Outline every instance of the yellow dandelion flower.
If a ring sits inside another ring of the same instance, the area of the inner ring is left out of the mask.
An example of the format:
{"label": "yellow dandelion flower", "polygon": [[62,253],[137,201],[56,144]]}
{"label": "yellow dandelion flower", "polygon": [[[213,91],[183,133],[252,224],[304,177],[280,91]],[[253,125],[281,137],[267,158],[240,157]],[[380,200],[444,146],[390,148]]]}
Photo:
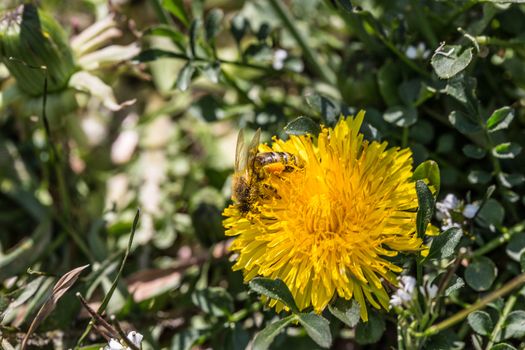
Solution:
{"label": "yellow dandelion flower", "polygon": [[[311,307],[318,313],[322,312],[335,295],[348,300],[354,298],[361,305],[361,319],[367,320],[366,302],[376,308],[388,308],[389,298],[383,286],[384,281],[396,285],[396,274],[403,270],[388,259],[403,251],[419,251],[424,248],[416,233],[417,196],[412,176],[412,155],[410,149],[387,148],[387,143],[365,141],[359,131],[364,115],[362,110],[356,117],[342,118],[334,128],[323,127],[315,143],[309,135],[292,136],[286,141],[275,139],[272,145],[259,145],[258,152],[285,152],[294,156],[299,164],[291,171],[269,172],[257,183],[261,188],[260,195],[254,200],[247,212],[234,203],[224,210],[226,234],[236,237],[230,249],[239,254],[234,269],[244,271],[245,282],[259,276],[283,280],[290,290],[300,310]],[[274,300],[269,305],[282,309],[283,305]]]}

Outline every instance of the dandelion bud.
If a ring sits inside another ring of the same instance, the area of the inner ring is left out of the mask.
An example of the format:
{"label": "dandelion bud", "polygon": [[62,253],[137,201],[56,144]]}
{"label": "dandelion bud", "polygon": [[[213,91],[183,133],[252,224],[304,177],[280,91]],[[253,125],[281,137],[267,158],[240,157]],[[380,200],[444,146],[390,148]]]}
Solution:
{"label": "dandelion bud", "polygon": [[48,87],[48,92],[56,92],[66,88],[69,79],[76,69],[71,49],[68,44],[67,36],[58,23],[51,17],[37,10],[36,6],[29,4],[18,6],[15,10],[6,13],[0,20],[0,61],[5,64],[12,76],[16,79],[18,87],[25,93],[32,96],[42,96],[44,92],[44,83],[45,71],[39,67],[47,67]]}

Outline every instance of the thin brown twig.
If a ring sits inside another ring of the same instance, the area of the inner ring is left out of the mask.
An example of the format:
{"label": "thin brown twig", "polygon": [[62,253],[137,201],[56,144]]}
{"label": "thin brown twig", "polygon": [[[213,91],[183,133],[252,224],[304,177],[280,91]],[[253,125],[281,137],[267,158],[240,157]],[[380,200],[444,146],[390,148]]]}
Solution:
{"label": "thin brown twig", "polygon": [[[106,329],[110,335],[111,338],[118,338],[118,332],[103,318],[90,307],[87,302],[80,293],[75,294],[79,299],[81,303],[91,316],[92,316],[93,320],[97,321],[100,325]],[[93,323],[94,327],[96,324],[94,321]]]}

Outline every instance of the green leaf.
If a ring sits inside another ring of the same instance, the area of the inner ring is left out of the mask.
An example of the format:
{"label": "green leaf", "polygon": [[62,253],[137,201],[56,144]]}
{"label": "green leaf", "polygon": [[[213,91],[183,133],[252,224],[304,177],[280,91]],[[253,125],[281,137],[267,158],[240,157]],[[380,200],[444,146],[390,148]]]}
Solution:
{"label": "green leaf", "polygon": [[355,327],[358,323],[360,319],[360,307],[358,303],[354,300],[346,300],[342,298],[338,298],[336,301],[329,305],[329,311],[336,317],[351,328]]}
{"label": "green leaf", "polygon": [[197,341],[199,339],[200,335],[199,331],[193,328],[189,328],[181,331],[174,335],[171,342],[170,350],[192,350],[193,346]]}
{"label": "green leaf", "polygon": [[149,28],[144,31],[144,35],[161,36],[170,38],[173,42],[178,44],[184,47],[186,43],[186,36],[182,32],[171,26],[165,25],[160,25],[153,27]]}
{"label": "green leaf", "polygon": [[351,13],[352,13],[353,9],[353,6],[350,0],[338,0],[338,2],[341,6],[342,8]]}
{"label": "green leaf", "polygon": [[298,319],[301,324],[305,329],[308,335],[320,346],[324,348],[329,348],[332,343],[332,336],[330,330],[330,325],[327,319],[326,319],[321,316],[314,313],[301,313],[297,315]]}
{"label": "green leaf", "polygon": [[208,14],[205,20],[205,33],[207,42],[214,39],[219,32],[221,28],[221,22],[224,16],[224,14],[222,10],[214,8]]}
{"label": "green leaf", "polygon": [[381,338],[386,328],[385,321],[375,313],[370,313],[368,322],[360,322],[357,326],[355,332],[355,338],[358,344],[364,345],[368,344],[372,344],[378,342]]}
{"label": "green leaf", "polygon": [[485,203],[481,208],[477,215],[477,218],[484,227],[488,227],[493,224],[496,227],[501,226],[505,215],[505,211],[502,205],[497,201],[493,199],[488,199]]}
{"label": "green leaf", "polygon": [[179,53],[158,49],[149,49],[143,51],[139,54],[133,58],[133,61],[143,62],[147,62],[154,61],[160,58],[174,58],[187,59],[187,57]]}
{"label": "green leaf", "polygon": [[178,77],[176,82],[176,86],[179,90],[183,91],[187,90],[191,82],[192,77],[195,69],[191,63],[192,62],[188,62],[181,70]]}
{"label": "green leaf", "polygon": [[482,130],[482,127],[478,124],[470,117],[464,113],[459,111],[453,111],[449,114],[448,118],[451,124],[459,131],[464,134],[470,134],[478,132]]}
{"label": "green leaf", "polygon": [[487,312],[481,311],[474,311],[468,315],[467,320],[472,329],[478,334],[482,335],[486,335],[490,334],[494,326],[492,320],[490,316]]}
{"label": "green leaf", "polygon": [[438,164],[432,160],[428,160],[418,165],[413,174],[412,179],[415,181],[420,180],[427,179],[429,183],[429,186],[433,186],[436,191],[436,197],[439,192],[440,188],[440,172]]}
{"label": "green leaf", "polygon": [[319,125],[311,119],[307,117],[301,116],[291,121],[284,127],[284,131],[290,135],[299,135],[310,134],[316,136],[320,133],[321,130]]}
{"label": "green leaf", "polygon": [[493,112],[493,113],[489,118],[486,123],[487,130],[490,132],[493,132],[504,129],[508,127],[512,121],[514,117],[514,110],[507,106],[499,109]]}
{"label": "green leaf", "polygon": [[282,280],[278,279],[275,280],[268,278],[257,277],[257,278],[252,279],[249,283],[250,288],[256,292],[264,295],[270,298],[280,301],[287,306],[294,312],[299,312],[293,297],[286,284]]}
{"label": "green leaf", "polygon": [[484,291],[489,290],[497,275],[497,269],[495,265],[489,258],[483,256],[478,258],[469,264],[465,270],[464,276],[466,282],[470,287],[476,291]]}
{"label": "green leaf", "polygon": [[332,100],[327,97],[321,95],[316,93],[312,93],[305,96],[306,101],[308,105],[312,108],[321,116],[323,123],[329,126],[334,126],[337,122],[341,114],[341,108]]}
{"label": "green leaf", "polygon": [[491,180],[492,176],[492,174],[485,171],[479,170],[473,170],[471,171],[470,171],[467,177],[468,181],[473,184],[486,184]]}
{"label": "green leaf", "polygon": [[431,247],[430,245],[429,253],[425,260],[429,260],[444,259],[448,258],[455,254],[455,250],[462,236],[462,232],[460,228],[452,227],[440,234],[439,236],[433,237]]}
{"label": "green leaf", "polygon": [[444,292],[444,296],[448,296],[454,292],[464,287],[465,283],[462,278],[454,274],[450,280],[448,285]]}
{"label": "green leaf", "polygon": [[471,47],[464,49],[459,45],[446,45],[436,50],[431,59],[431,64],[439,78],[444,79],[450,79],[467,68],[473,57],[473,48]]}
{"label": "green leaf", "polygon": [[190,27],[189,34],[190,49],[193,57],[197,57],[197,44],[199,32],[200,29],[202,24],[200,23],[203,22],[199,19],[194,19],[196,20],[193,20]]}
{"label": "green leaf", "polygon": [[380,93],[387,106],[393,106],[401,104],[401,101],[398,94],[398,89],[400,76],[400,72],[397,65],[393,62],[388,59],[378,71],[377,76],[377,80]]}
{"label": "green leaf", "polygon": [[163,0],[162,2],[162,6],[183,23],[185,27],[187,27],[189,22],[184,6],[184,1],[182,0]]}
{"label": "green leaf", "polygon": [[290,323],[295,319],[295,315],[291,315],[271,324],[266,327],[260,332],[255,336],[253,343],[253,350],[267,350],[277,335]]}
{"label": "green leaf", "polygon": [[504,173],[500,173],[498,176],[503,186],[510,188],[521,185],[525,182],[525,176],[522,174],[518,173],[508,174]]}
{"label": "green leaf", "polygon": [[460,74],[447,81],[447,84],[443,92],[448,95],[460,102],[464,105],[468,107],[474,103],[476,103],[475,92],[477,82],[475,78],[461,74]]}
{"label": "green leaf", "polygon": [[463,152],[467,157],[475,159],[480,159],[484,158],[486,154],[486,150],[483,148],[470,144],[466,144],[462,149]]}
{"label": "green leaf", "polygon": [[[490,350],[517,350],[515,347],[509,344],[504,343],[500,343],[491,347]],[[493,1],[495,0],[490,0]]]}
{"label": "green leaf", "polygon": [[417,113],[417,109],[414,107],[396,106],[390,108],[386,110],[383,116],[384,120],[399,127],[408,127],[416,123],[418,118]]}
{"label": "green leaf", "polygon": [[525,255],[523,254],[525,250],[525,233],[521,232],[513,235],[512,236],[509,241],[506,247],[506,252],[509,257],[515,261],[520,261],[520,258]]}
{"label": "green leaf", "polygon": [[207,287],[209,288],[196,290],[192,293],[191,297],[193,304],[200,308],[204,312],[216,316],[225,316],[230,315],[233,310],[233,299],[231,295],[223,288],[219,287]]}
{"label": "green leaf", "polygon": [[419,207],[417,213],[416,222],[417,232],[419,237],[423,237],[425,233],[426,229],[432,218],[433,213],[435,204],[433,196],[430,190],[423,180],[416,180],[416,190],[418,199],[418,203]]}
{"label": "green leaf", "polygon": [[508,316],[502,333],[502,338],[505,339],[513,338],[518,339],[525,337],[525,311],[521,310],[511,311]]}
{"label": "green leaf", "polygon": [[238,15],[236,15],[231,21],[231,25],[230,30],[233,36],[237,43],[241,43],[240,42],[246,33],[249,26],[249,24],[246,18],[242,16]]}
{"label": "green leaf", "polygon": [[493,148],[492,153],[495,157],[503,159],[512,159],[516,157],[521,151],[522,149],[521,145],[518,144],[513,142],[505,142],[507,143],[502,143],[498,145]]}

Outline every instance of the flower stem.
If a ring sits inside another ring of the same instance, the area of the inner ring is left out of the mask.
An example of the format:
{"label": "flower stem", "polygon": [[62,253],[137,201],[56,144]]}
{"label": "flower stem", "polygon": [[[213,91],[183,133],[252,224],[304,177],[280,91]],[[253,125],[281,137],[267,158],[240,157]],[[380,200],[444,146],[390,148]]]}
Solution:
{"label": "flower stem", "polygon": [[512,236],[517,233],[525,231],[525,220],[512,227],[506,231],[503,231],[501,235],[494,239],[489,242],[477,250],[472,253],[471,256],[473,258],[481,256],[495,249],[501,245],[509,241]]}
{"label": "flower stem", "polygon": [[499,335],[508,316],[508,315],[513,308],[517,300],[517,295],[511,295],[507,301],[499,319],[490,335],[489,340],[486,347],[486,350],[490,350],[494,344]]}
{"label": "flower stem", "polygon": [[336,77],[333,71],[328,68],[327,64],[319,61],[318,56],[308,44],[306,39],[295,24],[291,14],[281,0],[268,0],[271,6],[283,24],[293,37],[301,48],[307,60],[311,67],[316,73],[319,76],[327,83],[334,85],[336,84]]}
{"label": "flower stem", "polygon": [[489,303],[507,294],[525,282],[525,273],[522,273],[513,279],[501,288],[489,294],[467,308],[461,311],[439,323],[427,329],[426,331],[414,333],[414,336],[421,337],[428,337],[438,333],[452,326],[466,318],[471,313],[483,308]]}

